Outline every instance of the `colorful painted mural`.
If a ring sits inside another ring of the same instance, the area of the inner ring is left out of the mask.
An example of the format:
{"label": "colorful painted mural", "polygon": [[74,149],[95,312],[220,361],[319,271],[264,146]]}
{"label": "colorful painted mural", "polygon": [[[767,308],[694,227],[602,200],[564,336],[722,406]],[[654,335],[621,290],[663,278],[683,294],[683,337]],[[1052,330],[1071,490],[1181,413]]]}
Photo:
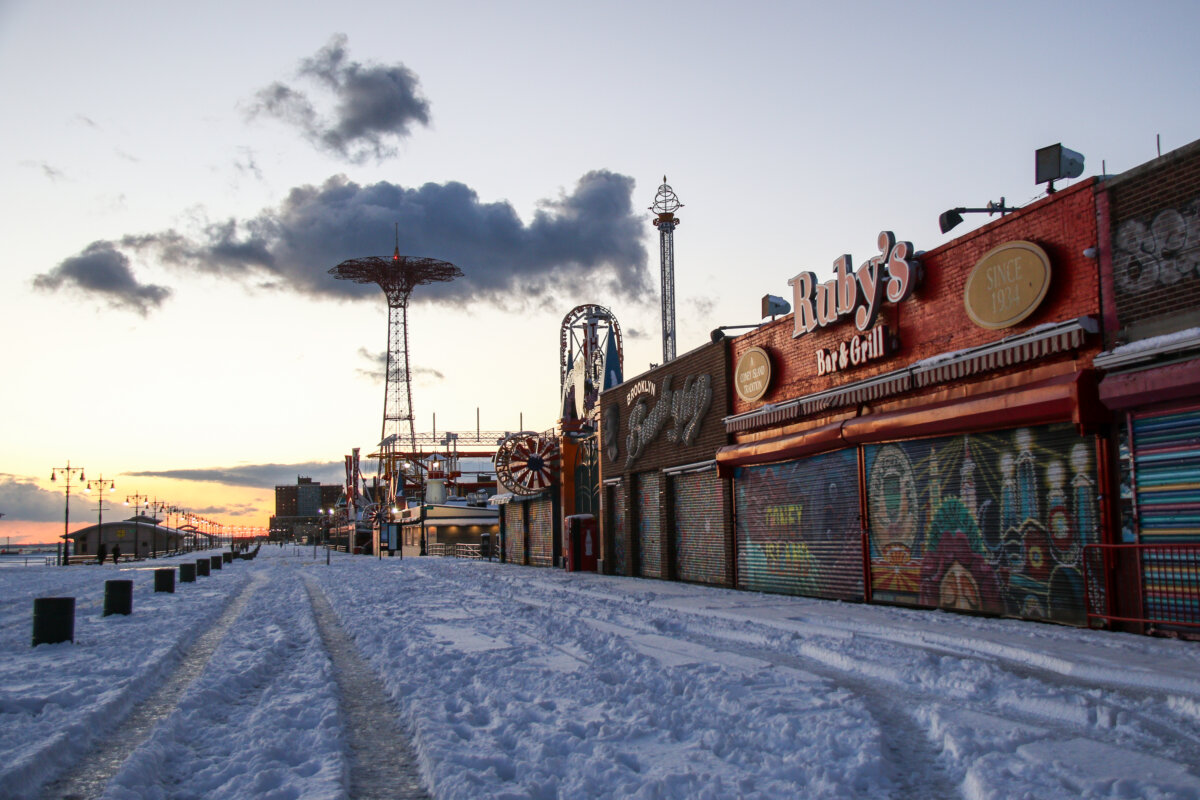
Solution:
{"label": "colorful painted mural", "polygon": [[878,601],[1083,623],[1086,599],[1081,559],[1084,545],[1099,542],[1095,456],[1092,441],[1078,437],[1072,425],[1058,425],[864,447],[873,599]]}
{"label": "colorful painted mural", "polygon": [[740,468],[735,473],[735,499],[738,558],[738,580],[740,588],[839,599],[859,599],[863,598],[862,540],[859,518],[857,451],[848,449],[790,462]]}

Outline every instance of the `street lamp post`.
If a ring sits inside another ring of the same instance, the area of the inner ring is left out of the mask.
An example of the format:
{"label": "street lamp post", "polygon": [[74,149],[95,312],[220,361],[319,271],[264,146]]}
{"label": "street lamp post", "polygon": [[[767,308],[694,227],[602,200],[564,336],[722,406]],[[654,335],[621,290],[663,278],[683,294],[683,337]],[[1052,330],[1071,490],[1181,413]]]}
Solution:
{"label": "street lamp post", "polygon": [[101,472],[101,478],[86,481],[85,492],[90,493],[93,489],[97,489],[99,493],[98,500],[98,513],[97,554],[99,554],[99,547],[103,540],[102,515],[105,500],[104,493],[106,489],[111,494],[115,489],[115,482],[111,479],[104,479]]}
{"label": "street lamp post", "polygon": [[169,509],[170,505],[164,501],[155,498],[147,504],[147,510],[153,513],[154,526],[151,535],[151,557],[155,559],[157,558],[158,519],[157,514],[163,511],[165,520]]}
{"label": "street lamp post", "polygon": [[66,496],[64,520],[64,533],[62,545],[59,549],[60,557],[59,565],[66,566],[69,562],[69,502],[72,478],[76,473],[79,481],[85,481],[84,468],[80,467],[71,467],[69,459],[65,467],[52,467],[51,482],[56,482],[57,475],[62,474],[65,478],[65,490]]}
{"label": "street lamp post", "polygon": [[133,546],[133,557],[139,557],[138,549],[140,534],[140,526],[138,519],[142,505],[148,500],[147,496],[139,494],[134,494],[126,497],[124,505],[129,506],[132,502],[134,509],[135,534]]}

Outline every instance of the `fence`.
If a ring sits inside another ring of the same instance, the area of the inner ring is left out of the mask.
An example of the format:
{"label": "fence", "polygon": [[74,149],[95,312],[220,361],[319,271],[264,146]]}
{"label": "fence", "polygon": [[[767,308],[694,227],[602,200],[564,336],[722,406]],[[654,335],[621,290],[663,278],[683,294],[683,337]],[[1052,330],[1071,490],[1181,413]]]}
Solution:
{"label": "fence", "polygon": [[[1200,628],[1200,544],[1150,545],[1123,544],[1119,545],[1089,545],[1085,547],[1084,580],[1088,590],[1088,619],[1141,623],[1159,629],[1184,628]],[[1110,576],[1119,576],[1122,585],[1134,585],[1138,590],[1137,603],[1122,601],[1122,606],[1132,609],[1134,613],[1113,614],[1112,603],[1107,600],[1112,594],[1105,588]],[[1098,563],[1099,575],[1090,572]]]}

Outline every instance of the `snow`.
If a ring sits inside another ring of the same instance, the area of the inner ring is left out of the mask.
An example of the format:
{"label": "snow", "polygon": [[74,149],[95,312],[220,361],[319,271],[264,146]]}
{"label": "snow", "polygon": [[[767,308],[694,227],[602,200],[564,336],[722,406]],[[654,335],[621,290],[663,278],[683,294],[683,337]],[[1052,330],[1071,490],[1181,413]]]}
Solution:
{"label": "snow", "polygon": [[[369,667],[413,745],[421,783],[436,798],[726,798],[731,797],[1200,798],[1200,644],[927,611],[741,592],[701,586],[442,558],[380,559],[333,554],[330,565],[306,548],[264,546],[255,561],[236,561],[169,594],[153,592],[152,570],[188,559],[99,566],[0,569],[0,797],[28,798],[88,770],[104,798],[339,798],[352,796],[355,741],[364,738],[343,700],[310,592],[323,593],[360,659]],[[32,599],[44,596],[76,596],[76,642],[30,647]],[[135,579],[133,615],[101,617],[104,580],[118,577]]]}
{"label": "snow", "polygon": [[1155,351],[1180,349],[1200,343],[1200,329],[1195,327],[1179,331],[1141,339],[1114,347],[1107,355],[1126,355],[1146,351]]}

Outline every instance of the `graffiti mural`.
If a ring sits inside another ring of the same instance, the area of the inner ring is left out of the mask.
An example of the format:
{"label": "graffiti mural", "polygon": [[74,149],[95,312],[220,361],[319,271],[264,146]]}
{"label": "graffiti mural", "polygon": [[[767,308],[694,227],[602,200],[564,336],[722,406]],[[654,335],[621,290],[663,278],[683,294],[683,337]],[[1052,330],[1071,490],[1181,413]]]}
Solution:
{"label": "graffiti mural", "polygon": [[1125,293],[1135,295],[1178,284],[1182,281],[1200,279],[1200,198],[1196,198],[1180,207],[1160,210],[1148,223],[1141,219],[1129,219],[1119,224],[1114,237],[1113,260],[1114,274],[1118,289]]}
{"label": "graffiti mural", "polygon": [[862,543],[859,512],[856,450],[835,451],[798,461],[742,468],[735,473],[735,492],[739,585],[747,589],[841,599],[860,599],[863,595]]}
{"label": "graffiti mural", "polygon": [[1099,541],[1094,451],[1068,424],[1043,427],[865,447],[869,537],[873,596],[878,601],[1082,623],[1086,599],[1081,562],[1084,545]]}

